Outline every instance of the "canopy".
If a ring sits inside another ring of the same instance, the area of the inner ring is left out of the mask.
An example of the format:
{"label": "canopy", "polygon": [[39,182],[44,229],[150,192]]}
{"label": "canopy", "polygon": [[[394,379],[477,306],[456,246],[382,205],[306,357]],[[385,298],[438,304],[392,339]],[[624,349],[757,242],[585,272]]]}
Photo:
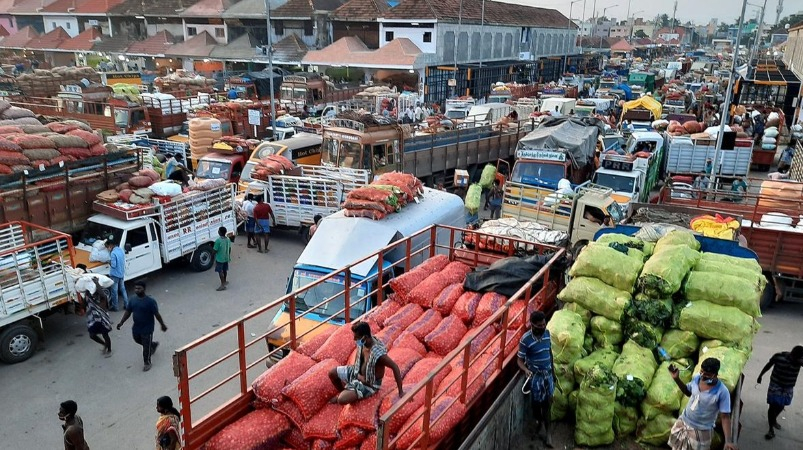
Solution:
{"label": "canopy", "polygon": [[632,109],[643,108],[649,110],[653,115],[655,119],[660,119],[662,112],[662,104],[652,97],[646,95],[632,101],[624,103],[622,113],[623,115]]}
{"label": "canopy", "polygon": [[540,150],[544,149],[558,151],[563,150],[569,155],[576,167],[583,167],[593,161],[595,154],[598,134],[604,134],[604,126],[601,120],[591,117],[550,117],[543,120],[538,127],[520,140],[516,150]]}

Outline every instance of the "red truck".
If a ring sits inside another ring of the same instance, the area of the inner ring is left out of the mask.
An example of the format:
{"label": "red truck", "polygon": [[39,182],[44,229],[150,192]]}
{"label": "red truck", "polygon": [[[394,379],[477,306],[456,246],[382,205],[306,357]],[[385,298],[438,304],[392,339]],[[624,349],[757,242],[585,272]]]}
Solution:
{"label": "red truck", "polygon": [[729,189],[715,190],[704,190],[692,188],[687,185],[674,184],[663,187],[659,196],[659,203],[714,210],[744,217],[740,233],[746,240],[749,247],[756,252],[763,270],[772,283],[768,283],[761,301],[762,308],[768,306],[775,300],[788,299],[800,296],[803,291],[803,183],[795,182],[782,182],[753,179],[748,181],[751,186],[760,186],[758,193],[737,194]]}
{"label": "red truck", "polygon": [[[365,301],[381,305],[389,291],[389,274],[408,270],[439,253],[477,269],[490,255],[467,249],[456,250],[455,246],[465,229],[433,225],[390,245],[277,300],[270,302],[241,318],[176,350],[173,358],[183,425],[182,436],[187,450],[199,449],[222,429],[250,412],[255,398],[251,385],[261,371],[257,366],[280,357],[288,348],[296,349],[302,340],[309,339],[336,320],[342,320],[346,325],[359,318],[350,316],[351,306]],[[452,369],[452,374],[460,373],[459,377],[449,377],[440,386],[459,386],[459,402],[466,404],[466,413],[455,430],[469,430],[477,424],[516,370],[517,342],[526,330],[527,310],[548,310],[552,308],[563,277],[556,265],[566,252],[553,246],[539,246],[538,253],[547,255],[547,263],[487,320],[466,335],[456,349],[449,353],[421,382],[406,390],[404,397],[378,419],[377,437],[379,449],[394,448],[399,436],[392,438],[385,430],[391,420],[415,397],[424,394],[423,427],[415,444],[425,448],[450,448],[458,446],[468,433],[452,432],[438,442],[430,440],[430,432],[439,419],[429,424],[434,405],[439,398],[434,384],[451,364],[463,360],[462,369]],[[295,306],[322,283],[332,284],[334,279],[345,279],[342,291],[312,301],[321,302],[300,314]],[[356,283],[351,282],[351,271],[362,263],[375,263],[390,268]],[[301,332],[297,322],[313,311],[327,311],[327,317],[314,328]],[[289,326],[290,340],[284,345],[268,350],[263,342],[269,335]],[[289,319],[265,330],[264,323],[269,323],[284,302],[288,305]],[[511,307],[516,300],[526,300],[527,306],[512,313]],[[487,343],[471,358],[471,348],[475,341]],[[472,364],[487,364],[485,371],[468,370]],[[478,361],[485,350],[496,353],[490,358]],[[513,249],[524,242],[511,238],[509,248]],[[460,407],[455,400],[448,407]],[[479,391],[474,383],[482,383]],[[506,257],[498,254],[494,260]],[[367,289],[375,283],[377,289]],[[473,393],[467,397],[470,385]]]}

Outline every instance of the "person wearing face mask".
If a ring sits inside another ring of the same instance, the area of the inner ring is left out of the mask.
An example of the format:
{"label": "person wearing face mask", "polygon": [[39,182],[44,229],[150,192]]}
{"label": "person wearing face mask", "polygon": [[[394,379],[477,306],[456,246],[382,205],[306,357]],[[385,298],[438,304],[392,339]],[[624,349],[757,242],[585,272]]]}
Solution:
{"label": "person wearing face mask", "polygon": [[143,347],[143,358],[144,362],[143,371],[149,371],[151,368],[151,356],[156,350],[160,343],[153,341],[154,325],[155,327],[154,318],[159,321],[162,331],[166,332],[167,328],[158,310],[158,306],[155,300],[145,294],[146,284],[143,280],[135,282],[135,297],[129,301],[124,314],[117,326],[118,331],[131,315],[133,315],[133,321],[132,332],[134,341]]}
{"label": "person wearing face mask", "polygon": [[545,442],[547,447],[552,448],[550,413],[554,390],[554,369],[550,335],[546,327],[546,317],[542,311],[533,311],[530,316],[530,329],[524,334],[519,343],[518,358],[517,362],[520,369],[524,371],[529,381],[529,386],[525,386],[525,391],[529,388],[533,409],[534,416],[536,421],[535,434],[540,433],[542,423],[546,431]]}
{"label": "person wearing face mask", "polygon": [[397,385],[399,398],[404,396],[401,373],[397,365],[387,354],[387,349],[381,341],[372,336],[369,324],[358,320],[351,327],[357,349],[357,353],[354,363],[350,365],[337,367],[330,370],[329,377],[333,385],[341,392],[331,401],[343,405],[350,404],[369,397],[377,393],[381,387],[381,383],[386,369],[392,370]]}
{"label": "person wearing face mask", "polygon": [[803,366],[803,346],[796,346],[789,352],[781,352],[774,354],[758,376],[757,383],[761,385],[763,375],[772,368],[771,376],[767,394],[769,431],[764,438],[768,440],[775,438],[775,429],[780,430],[781,426],[776,420],[785,407],[791,405],[794,390],[801,366]]}
{"label": "person wearing face mask", "polygon": [[690,398],[686,407],[671,429],[668,444],[673,450],[710,450],[713,432],[718,414],[720,418],[725,438],[724,450],[737,450],[736,445],[732,442],[731,429],[731,410],[730,393],[725,385],[717,378],[720,367],[720,361],[714,358],[707,358],[702,362],[700,374],[694,376],[690,383],[684,384],[679,377],[679,369],[670,364],[669,370],[679,389]]}
{"label": "person wearing face mask", "polygon": [[78,407],[76,402],[72,400],[68,400],[61,403],[58,414],[59,419],[65,423],[62,425],[63,431],[63,441],[65,450],[89,450],[89,447],[84,437],[84,431],[82,419],[77,414]]}

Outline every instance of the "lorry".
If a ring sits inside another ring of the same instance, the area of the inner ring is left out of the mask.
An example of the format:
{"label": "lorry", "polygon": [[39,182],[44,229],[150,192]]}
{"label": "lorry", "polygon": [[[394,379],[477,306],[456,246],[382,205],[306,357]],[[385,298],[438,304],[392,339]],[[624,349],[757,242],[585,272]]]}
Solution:
{"label": "lorry", "polygon": [[486,103],[505,103],[509,101],[513,102],[522,98],[529,98],[537,96],[538,88],[538,84],[529,84],[507,83],[498,82],[491,86],[491,92]]}
{"label": "lorry", "polygon": [[[252,411],[255,394],[250,385],[260,373],[252,368],[288,349],[298,350],[301,339],[319,331],[328,322],[336,320],[346,326],[361,317],[366,297],[380,305],[385,301],[390,279],[381,271],[373,281],[377,289],[368,289],[366,283],[352,284],[348,280],[354,267],[392,260],[391,252],[402,255],[395,266],[408,270],[439,253],[454,260],[457,256],[453,245],[466,230],[443,225],[432,225],[362,257],[354,257],[335,271],[276,300],[271,301],[240,319],[219,328],[203,337],[176,350],[173,358],[182,418],[181,438],[187,450],[198,450],[222,429]],[[399,422],[400,411],[414,399],[423,398],[422,411],[426,419],[440,396],[435,385],[450,367],[464,361],[442,385],[466,405],[465,413],[455,429],[473,429],[515,370],[515,356],[518,340],[525,333],[524,316],[528,310],[541,309],[553,304],[562,279],[558,263],[564,256],[564,249],[542,245],[539,252],[547,255],[542,269],[521,287],[518,292],[482,324],[477,326],[421,381],[405,388],[405,395],[377,420],[377,449],[394,448],[399,440],[390,436],[390,421]],[[325,293],[326,299],[316,295],[316,305],[309,305],[322,317],[316,328],[302,332],[299,321],[310,313],[296,308],[325,282],[333,285],[334,291]],[[438,442],[431,434],[432,426],[425,420],[418,441],[423,448],[457,446],[465,439],[463,433],[455,432]],[[268,350],[260,342],[280,328],[290,328],[289,340],[284,346]],[[270,320],[281,305],[287,305],[289,318],[286,322],[265,328],[263,323]],[[486,266],[478,264],[470,256],[459,260],[473,268]],[[424,243],[416,255],[411,250],[417,241]],[[510,309],[516,301],[526,302],[525,308]],[[482,371],[470,370],[470,366],[482,364],[488,369]],[[456,403],[448,403],[448,409],[461,407]],[[443,235],[444,246],[437,243],[439,235]],[[342,286],[336,283],[339,276],[345,280]],[[245,330],[254,330],[250,337]],[[482,361],[479,355],[487,351]],[[472,255],[470,250],[460,250]],[[234,373],[230,369],[233,361]]]}
{"label": "lorry", "polygon": [[624,208],[625,212],[629,211],[631,202],[638,202],[645,203],[649,200],[651,192],[660,178],[664,147],[664,141],[661,133],[651,132],[633,132],[625,145],[625,155],[605,153],[600,154],[600,168],[593,174],[592,183],[610,188],[614,191],[613,198]]}
{"label": "lorry", "polygon": [[285,75],[282,79],[280,91],[281,105],[289,111],[299,112],[307,105],[313,115],[315,111],[322,110],[328,104],[349,100],[362,91],[361,87],[348,86],[338,87],[320,74],[314,73],[298,73],[291,75]]}
{"label": "lorry", "polygon": [[594,161],[598,136],[604,133],[602,120],[590,117],[583,118],[569,117],[550,117],[544,119],[537,128],[519,140],[516,149],[516,161],[512,169],[511,181],[522,184],[557,189],[559,180],[567,179],[576,186],[591,179],[594,168]]}
{"label": "lorry", "polygon": [[448,119],[455,120],[461,120],[466,118],[470,109],[477,104],[474,99],[470,97],[462,97],[455,99],[446,99],[444,106],[444,114]]}
{"label": "lorry", "polygon": [[550,97],[547,98],[541,97],[540,112],[544,113],[549,112],[553,114],[557,111],[561,116],[567,116],[573,112],[576,106],[577,100],[574,98]]}
{"label": "lorry", "polygon": [[91,261],[94,243],[110,239],[125,251],[125,280],[131,280],[160,269],[164,264],[181,259],[188,261],[192,271],[207,271],[214,263],[213,243],[218,237],[218,228],[222,226],[231,231],[236,230],[236,219],[234,207],[235,186],[230,184],[205,191],[193,191],[173,197],[164,202],[140,205],[119,202],[111,204],[95,201],[92,205],[94,211],[98,213],[89,218],[76,248],[75,262],[85,264],[90,272],[108,274],[110,268],[107,262]]}
{"label": "lorry", "polygon": [[188,119],[188,112],[208,106],[211,102],[211,97],[207,94],[199,94],[193,97],[177,98],[165,98],[165,95],[160,96],[156,94],[148,95],[142,95],[142,102],[147,110],[151,125],[151,133],[153,137],[163,139],[178,134],[182,131],[184,124]]}
{"label": "lorry", "polygon": [[4,276],[0,280],[0,360],[8,364],[21,362],[31,357],[35,351],[42,332],[42,318],[63,309],[76,300],[71,269],[74,265],[75,253],[70,235],[23,221],[13,221],[0,224],[0,267]]}
{"label": "lorry", "polygon": [[623,104],[620,122],[621,132],[626,135],[633,131],[652,131],[652,122],[661,118],[662,112],[662,105],[651,96],[647,95]]}
{"label": "lorry", "polygon": [[263,142],[257,146],[243,168],[238,185],[238,192],[244,192],[247,188],[248,184],[255,180],[251,176],[255,167],[261,160],[269,155],[278,155],[283,156],[297,164],[303,164],[315,166],[320,165],[321,161],[321,146],[322,138],[320,134],[300,132],[287,139]]}
{"label": "lorry", "polygon": [[659,75],[649,72],[629,72],[628,84],[636,95],[654,92],[662,87],[664,83],[664,79]]}
{"label": "lorry", "polygon": [[[707,160],[717,158],[716,139],[694,139],[689,136],[672,136],[666,133],[665,137],[666,153],[665,174],[699,174],[704,173]],[[718,161],[714,161],[715,172],[719,175],[728,177],[747,176],[751,163],[753,148],[753,141],[749,138],[736,138],[733,150],[721,149],[718,153]]]}
{"label": "lorry", "polygon": [[92,204],[97,194],[126,181],[135,172],[143,168],[144,153],[142,148],[130,146],[121,146],[121,151],[49,167],[44,170],[35,170],[0,177],[0,223],[23,221],[65,233],[77,233],[83,229],[92,213]]}
{"label": "lorry", "polygon": [[458,127],[469,127],[467,128],[487,126],[496,124],[499,120],[508,115],[514,110],[513,106],[506,103],[489,103],[491,104],[478,105],[472,106],[468,112],[466,118],[459,122]]}

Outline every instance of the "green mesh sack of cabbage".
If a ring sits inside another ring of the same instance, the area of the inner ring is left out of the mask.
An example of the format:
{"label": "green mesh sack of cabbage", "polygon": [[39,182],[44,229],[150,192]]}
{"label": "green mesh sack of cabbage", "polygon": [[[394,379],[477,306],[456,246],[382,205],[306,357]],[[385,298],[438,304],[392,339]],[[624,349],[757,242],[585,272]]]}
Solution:
{"label": "green mesh sack of cabbage", "polygon": [[693,272],[715,273],[742,278],[752,284],[756,285],[759,292],[763,292],[764,287],[766,286],[767,280],[757,262],[753,259],[728,257],[734,259],[732,263],[717,259],[712,259],[709,257],[710,253],[703,253],[700,260],[694,268]]}
{"label": "green mesh sack of cabbage", "polygon": [[643,293],[653,298],[663,298],[671,296],[680,290],[683,280],[700,259],[700,253],[690,248],[686,245],[672,245],[659,248],[656,245],[656,251],[645,263],[638,281],[638,286]]}
{"label": "green mesh sack of cabbage", "polygon": [[480,185],[476,183],[469,186],[465,199],[465,206],[468,211],[472,213],[478,212],[481,203],[482,189]]}
{"label": "green mesh sack of cabbage", "polygon": [[693,373],[692,361],[686,358],[670,362],[666,361],[662,363],[657,370],[650,385],[645,398],[641,405],[641,409],[643,417],[649,420],[654,418],[662,414],[674,414],[678,412],[684,395],[678,387],[668,369],[672,363],[679,371],[679,377],[685,383],[690,383]]}
{"label": "green mesh sack of cabbage", "polygon": [[636,440],[639,443],[662,447],[666,445],[670,434],[671,429],[677,419],[676,417],[670,414],[662,414],[652,419],[647,419],[643,418],[639,419]]}
{"label": "green mesh sack of cabbage", "polygon": [[612,426],[615,413],[615,402],[617,386],[617,377],[608,369],[598,365],[590,370],[582,381],[577,396],[575,436],[575,443],[580,446],[587,446],[592,447],[611,444],[615,438]]}
{"label": "green mesh sack of cabbage", "polygon": [[582,380],[593,367],[599,365],[608,369],[612,369],[619,355],[616,351],[610,348],[602,348],[596,350],[587,356],[575,362],[573,369],[575,379]]}
{"label": "green mesh sack of cabbage", "polygon": [[763,290],[763,286],[755,281],[742,277],[728,275],[721,273],[692,271],[685,281],[683,290],[685,298],[689,301],[706,301],[723,306],[733,306],[753,317],[760,317],[760,300]]}
{"label": "green mesh sack of cabbage", "polygon": [[737,308],[728,306],[723,306],[704,301],[688,302],[680,311],[678,323],[678,329],[692,332],[699,337],[713,339],[742,344],[751,342],[758,325],[753,318]]}
{"label": "green mesh sack of cabbage", "polygon": [[636,280],[643,265],[642,262],[605,244],[591,243],[582,250],[569,271],[570,277],[587,277],[596,278],[613,287],[628,292],[632,292]]}
{"label": "green mesh sack of cabbage", "polygon": [[599,237],[595,242],[608,244],[609,243],[618,243],[640,251],[647,257],[653,253],[655,244],[651,242],[647,242],[637,238],[617,233],[606,233]]}
{"label": "green mesh sack of cabbage", "polygon": [[671,318],[673,310],[673,302],[671,298],[657,299],[652,298],[644,294],[638,293],[630,303],[625,311],[625,315],[629,318],[646,322],[659,327],[665,327]]}
{"label": "green mesh sack of cabbage", "polygon": [[623,346],[622,351],[612,369],[618,380],[616,400],[624,406],[639,406],[645,397],[657,366],[652,350],[642,347],[633,341],[629,339]]}
{"label": "green mesh sack of cabbage", "polygon": [[615,321],[621,321],[625,308],[631,299],[631,295],[627,292],[614,288],[595,278],[585,277],[579,277],[571,280],[557,296],[560,301],[567,303],[576,303],[597,315],[603,316]]}
{"label": "green mesh sack of cabbage", "polygon": [[495,166],[491,164],[486,164],[481,174],[479,185],[485,189],[489,189],[493,186],[493,182],[495,178],[497,171]]}
{"label": "green mesh sack of cabbage", "polygon": [[551,420],[556,421],[565,418],[571,408],[569,401],[569,397],[575,386],[575,377],[572,364],[555,364],[555,377],[554,382],[555,386],[550,413]]}
{"label": "green mesh sack of cabbage", "polygon": [[696,354],[701,342],[694,332],[672,329],[665,332],[662,337],[661,346],[672,359],[677,359],[690,357]]}
{"label": "green mesh sack of cabbage", "polygon": [[593,337],[596,348],[613,348],[621,344],[624,340],[623,332],[621,323],[607,318],[603,316],[594,316],[590,322],[590,332]]}
{"label": "green mesh sack of cabbage", "polygon": [[651,323],[630,318],[626,318],[623,325],[623,335],[625,339],[629,339],[641,346],[650,349],[656,348],[660,344],[663,333],[663,328],[652,324]]}
{"label": "green mesh sack of cabbage", "polygon": [[700,244],[691,231],[676,230],[672,230],[658,240],[655,245],[653,253],[656,254],[661,252],[663,248],[679,245],[684,245],[696,251],[700,249]]}
{"label": "green mesh sack of cabbage", "polygon": [[[749,270],[756,273],[762,273],[762,269],[758,261],[752,258],[744,258],[715,253],[706,253],[708,252],[702,254],[701,259],[702,262],[707,262],[722,263],[732,267],[726,273],[730,273],[729,271],[738,268]],[[695,270],[699,270],[696,267]]]}
{"label": "green mesh sack of cabbage", "polygon": [[584,356],[584,352],[583,347],[585,335],[585,326],[580,315],[568,310],[560,310],[554,313],[547,326],[550,333],[551,345],[554,361],[557,364],[572,364],[576,361]]}
{"label": "green mesh sack of cabbage", "polygon": [[631,406],[624,406],[617,401],[614,406],[615,412],[613,423],[613,429],[616,437],[621,438],[629,435],[636,431],[639,417],[639,412],[638,408]]}
{"label": "green mesh sack of cabbage", "polygon": [[572,311],[580,315],[582,319],[585,326],[588,327],[590,323],[593,313],[587,309],[576,303],[566,303],[563,307],[564,310]]}
{"label": "green mesh sack of cabbage", "polygon": [[720,361],[720,368],[718,377],[728,389],[732,393],[739,380],[750,354],[734,348],[723,346],[711,348],[702,345],[698,357],[698,363],[693,373],[700,373],[702,362],[708,358],[714,358]]}

